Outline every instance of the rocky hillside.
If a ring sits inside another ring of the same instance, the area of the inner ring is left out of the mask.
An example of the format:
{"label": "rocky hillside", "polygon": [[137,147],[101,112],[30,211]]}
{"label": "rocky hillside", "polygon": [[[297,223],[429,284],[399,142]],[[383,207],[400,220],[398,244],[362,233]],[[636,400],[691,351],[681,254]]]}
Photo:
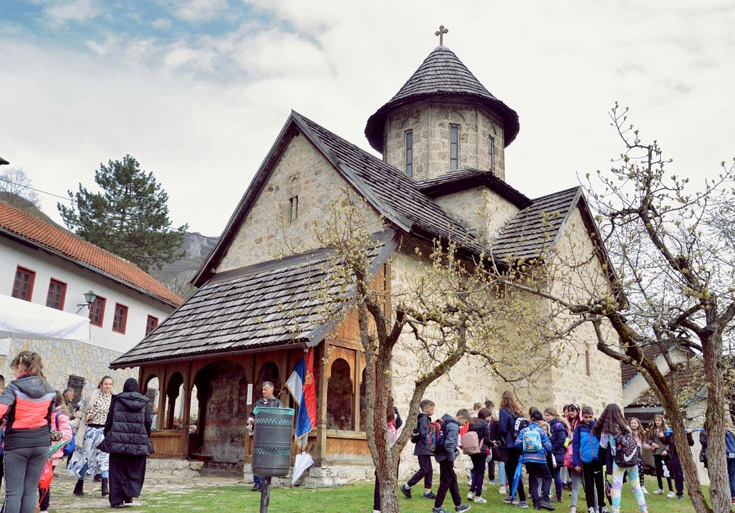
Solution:
{"label": "rocky hillside", "polygon": [[196,233],[185,232],[184,237],[183,246],[185,253],[183,257],[169,264],[164,265],[161,269],[151,271],[150,274],[160,281],[173,291],[185,298],[192,294],[194,289],[189,283],[217,241],[217,237],[209,237]]}

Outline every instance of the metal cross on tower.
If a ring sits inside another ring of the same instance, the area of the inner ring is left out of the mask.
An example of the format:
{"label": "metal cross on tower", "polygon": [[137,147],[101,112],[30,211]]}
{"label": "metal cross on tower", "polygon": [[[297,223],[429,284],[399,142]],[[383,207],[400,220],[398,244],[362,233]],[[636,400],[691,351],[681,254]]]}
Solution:
{"label": "metal cross on tower", "polygon": [[439,30],[435,32],[435,36],[439,36],[440,40],[440,46],[443,46],[443,35],[447,33],[448,33],[448,29],[447,29],[442,25],[440,25]]}

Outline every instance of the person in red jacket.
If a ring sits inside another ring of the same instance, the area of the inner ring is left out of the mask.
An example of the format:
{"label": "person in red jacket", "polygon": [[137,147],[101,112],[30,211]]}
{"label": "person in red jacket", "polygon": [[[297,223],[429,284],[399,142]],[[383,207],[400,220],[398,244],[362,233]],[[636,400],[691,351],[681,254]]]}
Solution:
{"label": "person in red jacket", "polygon": [[50,418],[55,405],[56,391],[49,386],[42,372],[42,362],[40,354],[29,351],[22,351],[11,362],[10,369],[15,371],[16,377],[0,395],[0,417],[8,416],[4,435],[6,494],[4,513],[33,513],[37,505],[36,492],[39,480],[48,456],[50,440]]}

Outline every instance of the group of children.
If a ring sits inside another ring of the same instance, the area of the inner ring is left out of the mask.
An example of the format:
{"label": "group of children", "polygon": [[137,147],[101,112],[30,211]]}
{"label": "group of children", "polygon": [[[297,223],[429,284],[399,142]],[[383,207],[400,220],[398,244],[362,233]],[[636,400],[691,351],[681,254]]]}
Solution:
{"label": "group of children", "polygon": [[[612,476],[612,484],[608,498],[612,513],[619,513],[623,481],[627,477],[641,512],[648,512],[642,481],[641,449],[645,446],[668,446],[669,440],[665,425],[657,421],[649,433],[645,433],[637,419],[627,424],[618,405],[609,403],[596,421],[592,408],[571,404],[564,407],[563,416],[551,407],[544,409],[530,408],[526,419],[514,392],[508,391],[503,393],[496,421],[493,414],[493,403],[475,404],[474,414],[462,408],[454,416],[446,414],[432,423],[436,404],[425,398],[420,404],[420,412],[411,440],[415,443],[414,454],[418,459],[419,469],[400,489],[406,498],[412,498],[412,487],[424,480],[423,498],[434,500],[433,513],[450,513],[442,507],[448,492],[451,496],[456,512],[468,511],[472,505],[462,502],[454,465],[461,451],[468,455],[472,465],[467,499],[476,504],[488,503],[482,496],[486,462],[491,483],[494,483],[496,460],[502,493],[509,493],[502,501],[523,508],[529,508],[524,487],[521,465],[525,467],[528,477],[528,488],[534,510],[556,510],[554,503],[561,503],[564,484],[570,483],[571,493],[570,513],[576,513],[580,487],[583,483],[588,513],[607,513],[604,465]],[[432,491],[432,456],[439,465],[440,482],[436,495]],[[554,502],[551,497],[552,482],[556,493]],[[649,440],[649,435],[655,435],[659,440]]]}

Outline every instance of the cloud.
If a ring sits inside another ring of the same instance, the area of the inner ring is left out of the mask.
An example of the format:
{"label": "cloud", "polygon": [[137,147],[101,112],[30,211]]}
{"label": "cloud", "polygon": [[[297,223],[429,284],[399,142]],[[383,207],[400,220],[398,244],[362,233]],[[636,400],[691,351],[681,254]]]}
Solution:
{"label": "cloud", "polygon": [[62,25],[70,21],[77,22],[87,22],[97,17],[100,13],[100,7],[91,0],[74,0],[66,2],[60,1],[51,3],[46,7],[45,12],[53,25]]}
{"label": "cloud", "polygon": [[180,0],[174,2],[174,7],[173,14],[178,18],[195,23],[199,23],[212,20],[220,16],[222,12],[226,11],[228,7],[228,0]]}

